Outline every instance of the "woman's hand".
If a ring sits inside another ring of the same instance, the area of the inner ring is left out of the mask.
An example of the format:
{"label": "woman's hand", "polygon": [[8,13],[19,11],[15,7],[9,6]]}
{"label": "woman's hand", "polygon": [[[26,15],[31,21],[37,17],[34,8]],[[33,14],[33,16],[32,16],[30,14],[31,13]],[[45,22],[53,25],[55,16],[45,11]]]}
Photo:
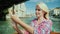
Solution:
{"label": "woman's hand", "polygon": [[13,14],[12,10],[8,12],[10,13],[9,14],[12,20],[14,20],[15,18],[15,20],[19,19],[17,15]]}
{"label": "woman's hand", "polygon": [[[17,22],[12,22],[13,29],[14,28],[17,32],[17,34],[21,34],[24,33],[20,30],[19,29],[17,25],[18,25]],[[12,20],[14,19],[12,18],[17,18],[16,15],[12,14],[12,11],[9,11],[9,14]]]}

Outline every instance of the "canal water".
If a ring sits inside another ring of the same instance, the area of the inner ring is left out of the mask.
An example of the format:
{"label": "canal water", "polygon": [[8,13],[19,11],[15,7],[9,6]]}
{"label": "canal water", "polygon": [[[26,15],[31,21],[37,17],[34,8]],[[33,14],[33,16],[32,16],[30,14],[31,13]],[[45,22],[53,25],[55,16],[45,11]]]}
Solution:
{"label": "canal water", "polygon": [[[15,32],[15,31],[12,26],[11,23],[11,19],[8,18],[6,21],[0,21],[0,34],[14,34]],[[51,17],[50,18],[53,22],[52,31],[56,32],[60,32],[60,19],[55,18]],[[19,18],[24,22],[29,25],[30,23],[34,18],[35,17],[28,17],[22,18],[23,17]],[[21,29],[22,29],[20,26],[18,27]]]}

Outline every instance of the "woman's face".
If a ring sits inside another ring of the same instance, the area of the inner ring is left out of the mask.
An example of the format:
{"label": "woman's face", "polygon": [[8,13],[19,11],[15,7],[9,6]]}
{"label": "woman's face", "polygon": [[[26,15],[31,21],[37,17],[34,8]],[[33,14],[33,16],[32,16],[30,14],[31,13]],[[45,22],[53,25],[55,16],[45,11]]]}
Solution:
{"label": "woman's face", "polygon": [[36,7],[36,17],[38,18],[44,15],[43,14],[42,8],[41,10],[38,4]]}

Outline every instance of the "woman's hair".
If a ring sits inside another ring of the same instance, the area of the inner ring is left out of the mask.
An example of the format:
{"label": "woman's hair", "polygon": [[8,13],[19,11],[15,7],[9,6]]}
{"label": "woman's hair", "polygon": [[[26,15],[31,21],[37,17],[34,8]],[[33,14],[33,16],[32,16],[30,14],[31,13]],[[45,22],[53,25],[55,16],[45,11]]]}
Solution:
{"label": "woman's hair", "polygon": [[44,17],[45,19],[49,19],[49,11],[47,5],[45,3],[41,2],[42,3],[37,4],[40,8],[41,9],[44,11]]}

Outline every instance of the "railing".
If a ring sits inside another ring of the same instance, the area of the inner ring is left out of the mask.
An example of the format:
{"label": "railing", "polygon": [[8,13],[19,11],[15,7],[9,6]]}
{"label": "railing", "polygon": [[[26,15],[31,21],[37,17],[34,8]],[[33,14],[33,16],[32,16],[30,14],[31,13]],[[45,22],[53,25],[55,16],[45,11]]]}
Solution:
{"label": "railing", "polygon": [[50,34],[60,34],[59,32],[50,32]]}

